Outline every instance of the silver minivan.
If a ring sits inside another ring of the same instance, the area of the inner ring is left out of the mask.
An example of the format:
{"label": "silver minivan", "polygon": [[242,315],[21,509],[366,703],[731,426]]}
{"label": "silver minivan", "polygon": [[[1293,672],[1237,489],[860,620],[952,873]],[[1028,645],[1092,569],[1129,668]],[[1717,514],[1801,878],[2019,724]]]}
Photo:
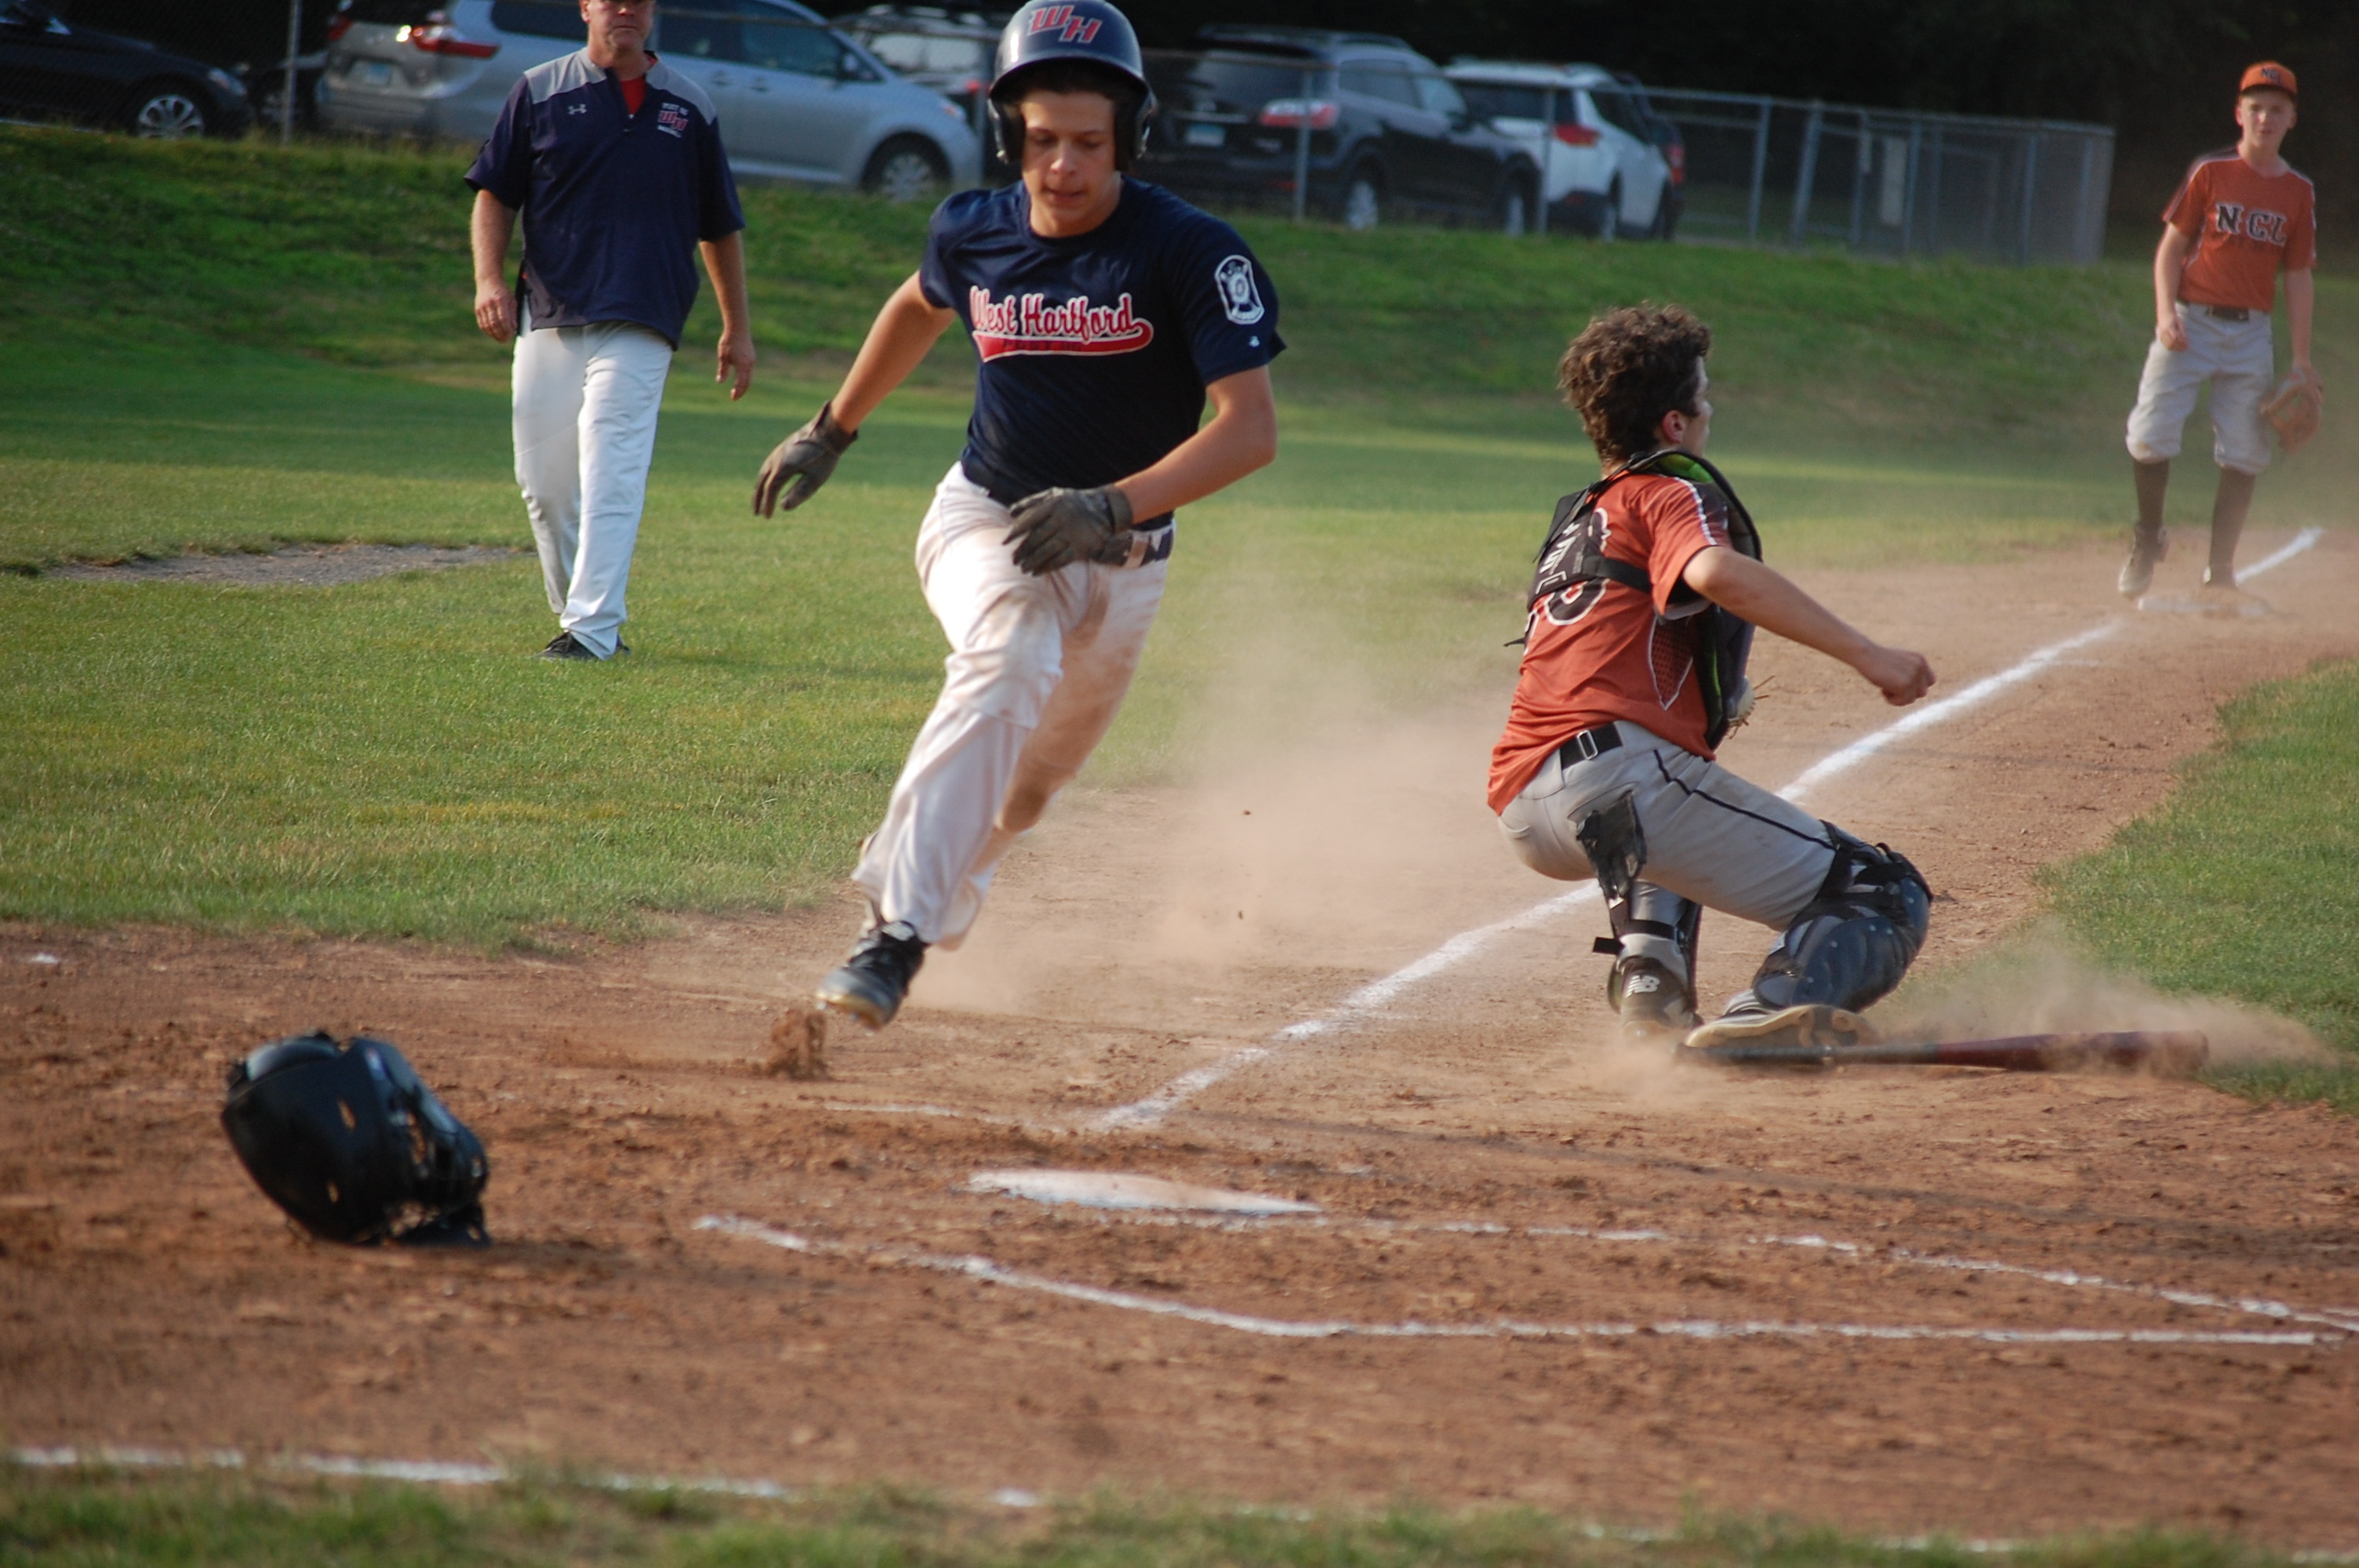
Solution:
{"label": "silver minivan", "polygon": [[[699,82],[713,101],[733,168],[741,178],[868,190],[897,199],[919,198],[980,183],[981,147],[964,113],[942,95],[908,81],[793,0],[691,0],[658,6],[654,47],[665,62]],[[321,123],[331,130],[476,141],[488,135],[509,91],[525,70],[582,47],[584,30],[576,0],[348,0],[335,21],[319,94]]]}
{"label": "silver minivan", "polygon": [[1571,230],[1606,240],[1632,234],[1669,240],[1677,222],[1680,193],[1670,160],[1647,133],[1645,106],[1626,83],[1594,65],[1560,66],[1460,59],[1446,70],[1475,116],[1528,150],[1542,168],[1547,227]]}

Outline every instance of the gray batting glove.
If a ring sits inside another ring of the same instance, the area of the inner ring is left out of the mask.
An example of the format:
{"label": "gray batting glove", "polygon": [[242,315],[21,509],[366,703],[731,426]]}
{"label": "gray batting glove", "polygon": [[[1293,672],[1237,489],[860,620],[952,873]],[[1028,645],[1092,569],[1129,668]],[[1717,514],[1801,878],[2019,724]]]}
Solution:
{"label": "gray batting glove", "polygon": [[1014,546],[1014,562],[1026,573],[1040,577],[1079,560],[1112,566],[1125,564],[1131,552],[1132,509],[1127,497],[1118,488],[1082,489],[1051,488],[1023,498],[1010,509],[1014,523],[1005,538]]}
{"label": "gray batting glove", "polygon": [[832,416],[832,402],[772,451],[760,470],[753,501],[755,514],[768,518],[777,507],[791,512],[810,499],[832,473],[841,457],[857,438],[857,432],[842,429]]}

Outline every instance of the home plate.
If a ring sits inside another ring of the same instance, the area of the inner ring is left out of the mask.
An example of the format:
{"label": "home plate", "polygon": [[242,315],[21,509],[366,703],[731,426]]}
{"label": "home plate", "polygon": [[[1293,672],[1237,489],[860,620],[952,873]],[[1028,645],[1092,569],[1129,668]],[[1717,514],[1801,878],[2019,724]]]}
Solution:
{"label": "home plate", "polygon": [[1258,1194],[1192,1185],[1145,1175],[1089,1171],[1026,1169],[979,1172],[965,1184],[966,1192],[1007,1194],[1048,1204],[1066,1204],[1106,1209],[1175,1209],[1251,1215],[1318,1213],[1316,1204]]}

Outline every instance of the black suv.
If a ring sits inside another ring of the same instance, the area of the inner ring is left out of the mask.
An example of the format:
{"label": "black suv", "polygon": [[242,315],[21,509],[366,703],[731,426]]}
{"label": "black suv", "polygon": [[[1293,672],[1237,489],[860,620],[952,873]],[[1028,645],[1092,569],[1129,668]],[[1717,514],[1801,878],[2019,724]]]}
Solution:
{"label": "black suv", "polygon": [[1432,62],[1391,36],[1288,27],[1224,25],[1202,29],[1195,51],[1149,51],[1146,65],[1160,104],[1139,173],[1191,198],[1226,203],[1295,205],[1299,182],[1302,206],[1357,230],[1410,213],[1492,225],[1520,234],[1538,200],[1538,170],[1520,146],[1473,120],[1458,91]]}

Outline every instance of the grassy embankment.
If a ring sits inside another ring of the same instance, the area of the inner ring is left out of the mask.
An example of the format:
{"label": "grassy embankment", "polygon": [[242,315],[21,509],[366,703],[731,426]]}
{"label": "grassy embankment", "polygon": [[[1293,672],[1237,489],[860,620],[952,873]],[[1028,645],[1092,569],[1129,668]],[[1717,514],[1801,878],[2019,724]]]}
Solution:
{"label": "grassy embankment", "polygon": [[674,1565],[678,1568],[741,1568],[775,1563],[807,1568],[2277,1568],[2297,1558],[2202,1536],[2123,1532],[2008,1545],[1940,1540],[1896,1545],[1784,1521],[1694,1519],[1662,1535],[1588,1529],[1533,1509],[1497,1509],[1450,1514],[1403,1505],[1379,1511],[1323,1513],[1209,1509],[1169,1500],[1138,1502],[1111,1498],[1011,1512],[886,1489],[761,1503],[668,1489],[619,1494],[555,1483],[502,1486],[484,1494],[407,1487],[0,1472],[0,1562],[245,1568],[332,1563],[354,1568]]}
{"label": "grassy embankment", "polygon": [[[824,888],[875,812],[937,679],[939,643],[906,565],[913,521],[960,443],[966,356],[952,344],[877,418],[823,498],[791,523],[747,519],[744,498],[758,456],[817,402],[920,242],[921,212],[767,189],[747,193],[764,379],[745,406],[728,406],[706,380],[710,305],[692,325],[667,414],[633,588],[632,662],[555,668],[523,659],[550,630],[530,561],[321,591],[0,579],[0,914],[42,920],[136,920],[496,941],[632,934],[662,910],[773,905]],[[1973,558],[2114,530],[2122,511],[2114,427],[2144,333],[2143,278],[2129,266],[2032,273],[1404,231],[1364,236],[1248,222],[1285,296],[1285,453],[1277,468],[1190,513],[1158,642],[1099,777],[1172,777],[1231,708],[1207,706],[1244,665],[1294,669],[1299,678],[1254,711],[1288,725],[1367,705],[1415,706],[1501,675],[1527,549],[1553,496],[1583,480],[1584,452],[1547,388],[1554,351],[1595,307],[1646,297],[1685,300],[1716,324],[1717,448],[1790,562]],[[0,130],[0,330],[13,354],[0,410],[0,565],[340,540],[527,543],[508,468],[502,354],[470,331],[460,160],[447,152],[143,146],[101,137]],[[2261,524],[2329,515],[2336,476],[2317,463],[2267,487]],[[2327,374],[2347,382],[2359,288],[2330,279],[2322,310]]]}

